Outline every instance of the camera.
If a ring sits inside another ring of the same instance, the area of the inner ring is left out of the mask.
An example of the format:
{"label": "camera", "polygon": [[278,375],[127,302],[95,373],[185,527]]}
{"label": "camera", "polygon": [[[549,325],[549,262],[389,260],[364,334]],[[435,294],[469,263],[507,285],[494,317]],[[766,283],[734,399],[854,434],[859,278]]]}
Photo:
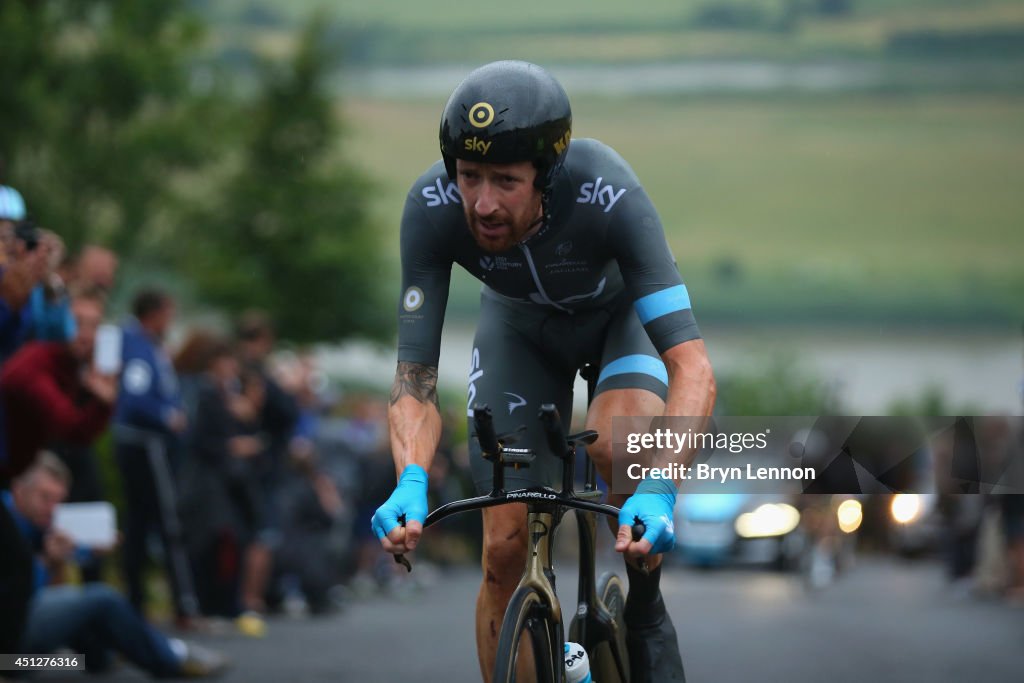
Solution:
{"label": "camera", "polygon": [[34,251],[38,246],[40,238],[40,232],[34,221],[30,219],[26,219],[15,222],[15,238],[23,242],[27,251]]}

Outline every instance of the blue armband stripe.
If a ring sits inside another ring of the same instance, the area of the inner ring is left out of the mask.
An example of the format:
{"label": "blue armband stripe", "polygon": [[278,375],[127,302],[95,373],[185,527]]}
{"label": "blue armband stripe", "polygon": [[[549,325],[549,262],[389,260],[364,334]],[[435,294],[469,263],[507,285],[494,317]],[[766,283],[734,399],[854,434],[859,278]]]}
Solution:
{"label": "blue armband stripe", "polygon": [[655,319],[674,312],[690,309],[692,305],[685,285],[682,284],[667,288],[640,298],[634,302],[634,307],[637,312],[642,324],[646,324]]}
{"label": "blue armband stripe", "polygon": [[644,374],[655,378],[667,386],[668,382],[667,371],[662,361],[655,357],[639,354],[619,357],[611,362],[602,369],[598,379],[598,385],[611,376],[630,373]]}

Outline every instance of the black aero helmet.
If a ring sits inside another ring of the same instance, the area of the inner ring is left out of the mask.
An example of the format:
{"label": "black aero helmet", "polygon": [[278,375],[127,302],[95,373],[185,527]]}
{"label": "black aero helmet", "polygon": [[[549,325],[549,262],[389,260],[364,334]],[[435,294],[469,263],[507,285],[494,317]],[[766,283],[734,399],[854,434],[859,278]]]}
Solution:
{"label": "black aero helmet", "polygon": [[572,116],[567,94],[553,76],[540,66],[520,61],[497,61],[472,71],[452,94],[443,112],[440,128],[440,146],[447,173],[453,181],[456,177],[456,159],[493,163],[509,163],[531,160],[538,170],[535,186],[543,190],[548,189],[555,173],[564,159],[570,141]]}

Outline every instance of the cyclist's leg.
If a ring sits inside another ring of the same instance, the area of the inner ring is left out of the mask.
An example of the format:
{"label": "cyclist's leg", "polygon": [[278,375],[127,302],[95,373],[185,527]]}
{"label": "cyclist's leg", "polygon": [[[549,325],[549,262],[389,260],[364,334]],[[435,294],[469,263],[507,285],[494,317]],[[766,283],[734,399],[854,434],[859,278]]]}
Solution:
{"label": "cyclist's leg", "polygon": [[[618,416],[633,416],[662,415],[665,403],[656,393],[643,389],[632,389],[622,388],[605,390],[595,396],[587,415],[586,428],[598,431],[599,435],[598,441],[587,449],[600,475],[611,487],[612,479],[612,418]],[[620,507],[626,501],[627,495],[610,490],[608,500],[610,504]],[[658,566],[661,561],[661,555],[654,555],[646,559],[647,566],[651,568]],[[607,516],[606,520],[613,535],[618,532],[618,521]]]}
{"label": "cyclist's leg", "polygon": [[476,613],[476,636],[479,662],[483,680],[490,681],[494,669],[496,648],[505,611],[523,572],[527,555],[526,504],[510,504],[483,509],[483,549],[482,568],[484,577],[478,597]]}
{"label": "cyclist's leg", "polygon": [[[509,307],[484,296],[481,301],[481,313],[473,348],[467,406],[468,416],[474,404],[485,404],[491,408],[497,433],[509,432],[524,424],[527,428],[515,445],[536,450],[539,456],[530,467],[516,471],[506,470],[505,488],[509,490],[540,484],[559,486],[561,479],[561,462],[547,453],[542,429],[536,416],[541,403],[555,403],[566,420],[571,417],[572,383],[574,372],[567,363],[560,363],[541,350],[534,331],[564,323]],[[525,505],[516,504],[489,508],[483,511],[484,550],[482,559],[483,579],[477,604],[477,644],[483,680],[488,681],[493,671],[499,632],[507,605],[525,567],[527,538]],[[470,458],[475,486],[483,494],[492,486],[492,465],[483,459],[476,439],[470,439]]]}
{"label": "cyclist's leg", "polygon": [[[619,306],[607,328],[601,356],[599,375],[594,398],[588,410],[586,428],[598,431],[600,439],[587,449],[601,477],[612,487],[612,419],[617,416],[654,416],[663,414],[667,392],[667,372],[632,306],[626,302]],[[610,492],[609,503],[620,507],[627,496],[620,493]],[[618,532],[617,520],[607,519],[613,534]],[[656,566],[661,560],[660,555],[648,559],[648,566]]]}
{"label": "cyclist's leg", "polygon": [[[623,305],[617,312],[608,328],[595,397],[588,412],[587,427],[598,430],[601,438],[588,450],[603,478],[612,484],[612,418],[616,416],[657,416],[663,414],[667,389],[667,372],[632,307]],[[639,683],[677,681],[685,680],[675,629],[660,594],[661,554],[646,558],[647,571],[627,561],[626,566],[629,583],[629,591],[624,611],[632,680]],[[621,505],[626,496],[621,494],[610,496],[612,504]],[[611,520],[613,535],[617,530],[617,523]]]}

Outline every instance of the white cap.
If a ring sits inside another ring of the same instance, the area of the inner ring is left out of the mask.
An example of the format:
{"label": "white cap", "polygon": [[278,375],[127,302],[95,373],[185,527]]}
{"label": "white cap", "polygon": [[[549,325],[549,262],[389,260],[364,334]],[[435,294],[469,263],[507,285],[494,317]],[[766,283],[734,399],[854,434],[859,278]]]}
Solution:
{"label": "white cap", "polygon": [[26,214],[26,210],[25,203],[21,194],[15,189],[8,186],[0,185],[0,220],[4,219],[14,221],[24,220]]}

